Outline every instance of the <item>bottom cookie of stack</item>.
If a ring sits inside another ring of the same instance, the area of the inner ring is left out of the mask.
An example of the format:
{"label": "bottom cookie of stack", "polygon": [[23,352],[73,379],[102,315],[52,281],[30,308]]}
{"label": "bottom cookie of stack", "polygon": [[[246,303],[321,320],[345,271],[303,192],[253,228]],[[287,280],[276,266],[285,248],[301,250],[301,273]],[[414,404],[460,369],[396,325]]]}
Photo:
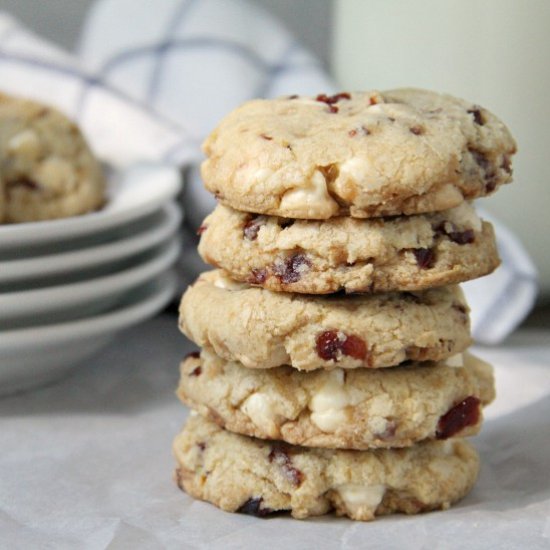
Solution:
{"label": "bottom cookie of stack", "polygon": [[182,432],[175,438],[173,448],[177,462],[176,479],[179,487],[194,497],[211,502],[223,510],[250,514],[263,517],[276,512],[290,512],[293,517],[302,518],[324,514],[334,509],[337,515],[345,515],[357,520],[372,520],[375,516],[397,512],[412,514],[435,509],[444,509],[467,494],[475,482],[479,468],[479,458],[473,447],[464,440],[456,438],[443,441],[427,441],[404,449],[381,449],[360,451],[307,448],[274,441],[262,440],[229,432],[194,413],[189,419]]}

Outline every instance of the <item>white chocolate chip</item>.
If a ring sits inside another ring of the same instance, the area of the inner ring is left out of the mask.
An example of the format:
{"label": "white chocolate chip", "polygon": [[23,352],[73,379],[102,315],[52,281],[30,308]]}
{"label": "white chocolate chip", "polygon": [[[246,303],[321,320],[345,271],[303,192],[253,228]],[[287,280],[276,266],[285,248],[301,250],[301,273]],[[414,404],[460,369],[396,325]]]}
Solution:
{"label": "white chocolate chip", "polygon": [[224,275],[226,274],[219,273],[214,283],[214,286],[221,289],[230,290],[241,290],[249,288],[249,284],[237,282]]}
{"label": "white chocolate chip", "polygon": [[335,369],[329,372],[328,380],[322,387],[313,397],[310,402],[310,409],[314,411],[325,411],[334,408],[342,408],[348,405],[349,402],[347,394],[343,388],[344,382],[344,373],[342,369]]}
{"label": "white chocolate chip", "polygon": [[381,416],[376,416],[368,419],[368,427],[370,432],[377,434],[381,434],[385,433],[391,423],[388,419]]}
{"label": "white chocolate chip", "polygon": [[334,432],[347,421],[348,417],[345,410],[339,409],[327,409],[329,410],[315,412],[311,413],[311,420],[316,424],[318,428],[325,432]]}
{"label": "white chocolate chip", "polygon": [[79,183],[75,169],[67,159],[56,157],[51,157],[41,163],[35,173],[35,181],[40,183],[43,188],[48,190],[48,193],[55,194],[65,194],[75,189]]}
{"label": "white chocolate chip", "polygon": [[344,184],[346,181],[351,180],[355,182],[361,182],[361,185],[370,190],[379,190],[386,182],[382,179],[377,180],[373,178],[373,170],[370,164],[366,159],[356,158],[351,158],[340,165],[339,175],[336,181],[336,185]]}
{"label": "white chocolate chip", "polygon": [[325,178],[321,172],[316,170],[311,178],[310,183],[307,187],[294,188],[286,192],[283,196],[280,203],[280,210],[288,211],[289,215],[294,211],[303,212],[305,208],[308,215],[321,218],[329,217],[339,211],[339,206],[328,194],[326,182]]}
{"label": "white chocolate chip", "polygon": [[22,131],[15,135],[9,140],[7,148],[9,152],[16,154],[28,160],[36,160],[40,153],[40,145],[38,135],[33,131],[29,129]]}
{"label": "white chocolate chip", "polygon": [[376,509],[383,499],[386,489],[383,484],[368,486],[364,486],[356,484],[348,483],[334,487],[339,494],[348,510],[355,515],[359,514],[369,516],[374,514]]}
{"label": "white chocolate chip", "polygon": [[450,357],[445,360],[445,365],[451,367],[455,368],[459,368],[464,366],[464,360],[463,355],[461,352]]}
{"label": "white chocolate chip", "polygon": [[342,369],[336,369],[331,371],[327,381],[317,393],[313,397],[310,401],[309,406],[311,412],[311,419],[322,431],[329,432],[335,432],[347,419],[347,414],[344,409],[350,404],[350,397],[344,387],[344,373]]}
{"label": "white chocolate chip", "polygon": [[391,399],[386,395],[378,395],[369,400],[369,417],[367,423],[368,430],[374,433],[385,433],[391,422],[387,419],[394,415],[394,405]]}
{"label": "white chocolate chip", "polygon": [[279,415],[276,409],[276,403],[272,397],[263,393],[258,392],[252,394],[245,400],[241,406],[242,412],[246,414],[256,426],[262,429],[266,429],[270,434],[277,435],[277,428],[276,421]]}

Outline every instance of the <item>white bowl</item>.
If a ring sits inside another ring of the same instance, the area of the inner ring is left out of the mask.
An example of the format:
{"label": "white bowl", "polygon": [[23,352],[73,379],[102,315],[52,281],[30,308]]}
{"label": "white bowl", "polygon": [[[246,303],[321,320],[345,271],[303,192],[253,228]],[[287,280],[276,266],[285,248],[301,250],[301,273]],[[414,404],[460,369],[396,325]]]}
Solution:
{"label": "white bowl", "polygon": [[[159,248],[146,253],[145,257],[140,257],[127,268],[112,274],[72,283],[20,291],[0,293],[0,327],[2,331],[17,327],[26,327],[41,324],[54,323],[80,318],[105,311],[121,300],[128,291],[150,280],[169,269],[177,260],[181,248],[178,237],[171,239]],[[3,331],[0,336],[5,336]]]}
{"label": "white bowl", "polygon": [[18,249],[24,246],[32,247],[40,244],[70,241],[78,237],[103,232],[152,213],[177,195],[180,189],[180,175],[178,169],[172,166],[153,164],[140,164],[131,167],[125,171],[109,177],[107,194],[108,198],[106,206],[99,211],[75,217],[38,222],[0,225],[0,251]]}
{"label": "white bowl", "polygon": [[164,308],[174,295],[176,284],[176,278],[172,271],[159,276],[138,289],[128,297],[124,304],[109,313],[66,323],[0,332],[0,395],[4,395],[50,382],[66,373],[77,364],[95,353],[112,340],[119,331],[153,316]]}
{"label": "white bowl", "polygon": [[59,253],[55,253],[55,247],[49,246],[40,250],[41,254],[22,259],[0,260],[0,292],[2,288],[1,283],[17,281],[41,280],[49,276],[71,273],[123,260],[152,248],[167,240],[175,234],[181,221],[181,215],[179,207],[175,203],[170,203],[155,214],[151,220],[141,226],[129,226],[132,230],[128,236],[124,234],[111,242],[77,249]]}

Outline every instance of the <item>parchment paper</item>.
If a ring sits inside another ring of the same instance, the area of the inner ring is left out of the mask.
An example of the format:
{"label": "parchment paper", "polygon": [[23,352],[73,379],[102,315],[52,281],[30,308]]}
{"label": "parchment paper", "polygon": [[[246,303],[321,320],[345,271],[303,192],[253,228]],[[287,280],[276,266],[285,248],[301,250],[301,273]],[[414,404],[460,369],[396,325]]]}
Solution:
{"label": "parchment paper", "polygon": [[393,549],[475,548],[524,549],[550,548],[550,333],[544,332],[521,333],[503,347],[474,350],[495,365],[499,398],[488,410],[482,435],[474,439],[482,458],[482,471],[474,492],[451,510],[415,516],[389,516],[367,524],[331,517],[301,521],[282,516],[264,520],[220,511],[209,504],[195,501],[177,489],[172,480],[171,440],[183,423],[187,413],[174,396],[179,362],[192,347],[177,331],[175,316],[165,314],[125,333],[100,355],[73,372],[71,376],[50,387],[0,400],[0,548],[7,549],[199,548],[218,549],[248,548],[267,549],[382,548]]}

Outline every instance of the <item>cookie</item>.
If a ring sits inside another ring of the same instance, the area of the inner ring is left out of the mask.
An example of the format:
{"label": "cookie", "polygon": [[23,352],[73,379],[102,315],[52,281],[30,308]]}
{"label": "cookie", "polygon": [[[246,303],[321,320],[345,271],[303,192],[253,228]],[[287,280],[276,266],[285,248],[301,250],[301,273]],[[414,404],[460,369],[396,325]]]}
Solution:
{"label": "cookie", "polygon": [[366,451],[334,450],[298,447],[246,437],[223,430],[214,423],[197,416],[191,416],[180,434],[175,438],[173,448],[177,463],[176,480],[180,488],[196,498],[208,501],[224,510],[264,517],[277,512],[290,512],[295,519],[321,515],[334,509],[337,515],[345,515],[357,520],[371,520],[378,515],[400,512],[414,514],[434,509],[444,509],[467,494],[475,482],[479,468],[479,458],[473,447],[461,439],[427,442],[404,449],[386,449]]}
{"label": "cookie", "polygon": [[220,270],[203,273],[185,292],[180,305],[180,329],[199,346],[213,348],[216,354],[225,359],[238,361],[248,368],[268,368],[287,365],[306,371],[322,368],[391,367],[407,360],[442,360],[465,350],[471,342],[468,308],[462,292],[458,286],[443,287],[415,293],[392,293],[320,296],[279,293],[232,281]]}
{"label": "cookie", "polygon": [[105,198],[105,184],[101,168],[76,125],[57,110],[41,104],[0,94],[0,197],[0,222],[6,223],[35,221],[74,216],[95,210],[103,205]]}
{"label": "cookie", "polygon": [[463,437],[477,434],[482,424],[482,406],[490,403],[495,396],[492,366],[468,354],[459,354],[446,362],[432,363],[415,363],[385,370],[356,369],[347,371],[339,368],[329,371],[320,370],[303,373],[289,367],[279,367],[267,370],[249,369],[236,362],[228,362],[204,348],[200,357],[190,356],[181,364],[181,375],[177,395],[186,404],[230,431],[266,439],[279,439],[292,444],[316,447],[355,449],[407,447],[425,439],[445,439],[456,436]]}
{"label": "cookie", "polygon": [[225,204],[239,210],[291,218],[323,219],[346,214],[359,218],[432,212],[452,208],[463,201],[487,195],[511,180],[511,156],[516,152],[516,145],[508,130],[500,120],[483,108],[453,97],[415,88],[392,91],[341,93],[334,96],[298,97],[249,101],[228,115],[202,145],[207,159],[202,166],[202,176],[207,188]]}
{"label": "cookie", "polygon": [[460,207],[437,213],[365,220],[348,217],[332,218],[326,221],[294,220],[270,216],[255,216],[220,205],[205,220],[202,226],[199,253],[206,262],[226,270],[233,279],[277,291],[319,294],[338,292],[414,291],[461,282],[483,276],[491,272],[500,264],[493,229],[489,223],[481,221],[470,204],[464,202]]}

